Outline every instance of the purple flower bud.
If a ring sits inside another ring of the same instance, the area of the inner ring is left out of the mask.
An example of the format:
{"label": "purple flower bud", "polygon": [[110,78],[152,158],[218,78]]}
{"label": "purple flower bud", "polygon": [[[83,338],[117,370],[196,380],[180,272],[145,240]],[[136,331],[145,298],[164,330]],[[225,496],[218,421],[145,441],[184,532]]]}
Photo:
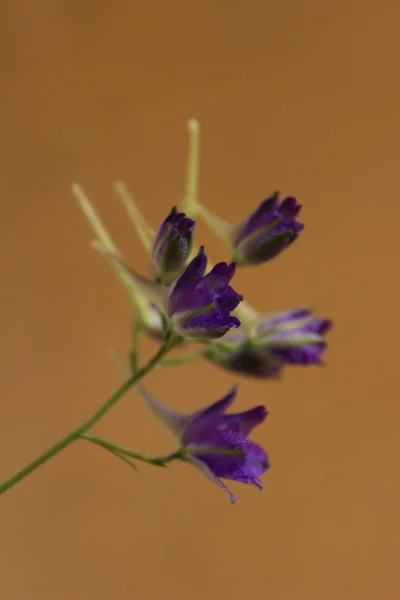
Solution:
{"label": "purple flower bud", "polygon": [[205,275],[207,263],[207,258],[203,247],[201,247],[197,255],[189,264],[169,292],[167,302],[167,314],[173,329],[185,337],[201,339],[212,339],[221,337],[232,328],[238,328],[241,322],[231,314],[243,299],[229,284],[235,272],[235,263],[229,264],[222,262],[216,264],[209,273]]}
{"label": "purple flower bud", "polygon": [[154,241],[152,253],[153,265],[156,275],[157,280],[164,285],[169,285],[180,275],[189,256],[193,245],[193,231],[195,222],[189,218],[183,213],[178,213],[175,206],[160,227]]}
{"label": "purple flower bud", "polygon": [[231,239],[234,250],[234,261],[240,266],[261,264],[275,257],[295,240],[304,226],[296,220],[301,208],[294,197],[288,197],[279,203],[279,193],[277,192],[262,202],[254,212],[241,224],[234,229]]}
{"label": "purple flower bud", "polygon": [[229,370],[250,376],[262,378],[275,378],[279,376],[284,365],[288,364],[297,365],[323,364],[321,356],[327,345],[324,335],[332,328],[333,324],[330,320],[314,317],[309,309],[303,308],[262,317],[249,334],[243,333],[232,335],[227,335],[221,343],[217,342],[209,344],[207,351],[207,356],[211,361],[220,365]]}
{"label": "purple flower bud", "polygon": [[259,445],[246,439],[253,429],[264,421],[267,415],[266,406],[257,406],[244,412],[232,414],[224,413],[232,403],[236,395],[236,386],[225,397],[211,405],[190,415],[183,415],[162,404],[151,396],[143,387],[137,386],[145,402],[155,415],[170,431],[177,439],[181,447],[184,460],[195,466],[210,480],[216,484],[228,494],[232,502],[237,501],[235,497],[220,480],[221,478],[254,485],[262,490],[262,485],[259,478],[269,467],[269,460],[264,450]]}

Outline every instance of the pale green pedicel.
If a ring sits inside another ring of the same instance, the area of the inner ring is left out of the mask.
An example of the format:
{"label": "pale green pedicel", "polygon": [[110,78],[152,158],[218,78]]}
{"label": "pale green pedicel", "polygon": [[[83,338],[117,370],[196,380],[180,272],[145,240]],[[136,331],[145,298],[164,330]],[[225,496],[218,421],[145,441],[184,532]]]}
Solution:
{"label": "pale green pedicel", "polygon": [[[169,340],[167,337],[152,358],[148,361],[146,365],[131,375],[114,394],[103,403],[101,407],[79,426],[44,452],[15,474],[0,485],[0,495],[5,492],[38,468],[62,450],[74,442],[79,439],[83,439],[91,427],[95,425],[138,381],[148,373],[167,352],[169,348]],[[135,457],[146,462],[145,457],[140,458],[141,454]],[[122,449],[115,447],[116,452],[123,453]]]}

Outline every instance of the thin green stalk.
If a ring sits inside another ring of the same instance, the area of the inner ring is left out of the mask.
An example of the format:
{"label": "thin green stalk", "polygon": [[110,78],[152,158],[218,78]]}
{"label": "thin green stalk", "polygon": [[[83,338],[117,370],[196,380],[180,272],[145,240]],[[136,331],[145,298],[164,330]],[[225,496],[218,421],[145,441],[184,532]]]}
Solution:
{"label": "thin green stalk", "polygon": [[139,314],[144,313],[147,309],[148,302],[142,295],[129,276],[119,265],[115,260],[111,260],[110,256],[116,256],[122,258],[116,245],[101,220],[94,207],[80,185],[74,184],[72,187],[72,192],[95,234],[97,239],[97,243],[92,243],[92,246],[102,253],[109,262],[114,273],[122,283],[128,295],[129,300],[133,305],[135,312]]}
{"label": "thin green stalk", "polygon": [[171,461],[182,458],[182,454],[180,450],[174,452],[168,455],[160,457],[150,457],[124,448],[118,445],[88,433],[83,433],[80,438],[86,439],[91,442],[106,449],[116,453],[125,455],[129,457],[152,465],[165,467]]}
{"label": "thin green stalk", "polygon": [[109,351],[109,355],[111,359],[115,364],[124,376],[128,377],[132,371],[129,367],[128,364],[123,361],[115,348],[110,348]]}
{"label": "thin green stalk", "polygon": [[100,242],[109,252],[113,252],[118,254],[118,250],[112,238],[99,217],[90,201],[79,184],[73,184],[71,188],[73,194],[78,202],[81,209]]}
{"label": "thin green stalk", "polygon": [[128,465],[137,472],[139,472],[139,470],[133,462],[128,458],[124,455],[115,450],[114,450],[110,448],[105,448],[103,445],[102,448],[111,453],[110,454],[117,457]]}
{"label": "thin green stalk", "polygon": [[190,353],[186,353],[171,359],[160,361],[157,365],[157,367],[166,367],[184,364],[185,363],[196,359],[205,356],[205,349],[200,351],[195,351]]}
{"label": "thin green stalk", "polygon": [[78,427],[56,443],[43,453],[7,480],[0,485],[0,495],[8,490],[66,447],[78,439],[94,425],[121,399],[123,395],[153,368],[162,357],[169,350],[169,337],[166,338],[152,358],[139,370],[131,375],[113,395],[105,401],[103,405]]}
{"label": "thin green stalk", "polygon": [[128,190],[126,184],[120,181],[114,182],[114,189],[125,208],[132,223],[138,234],[141,241],[147,252],[151,251],[154,238],[154,232],[142,215]]}
{"label": "thin green stalk", "polygon": [[131,370],[133,373],[137,371],[138,367],[139,357],[140,345],[142,334],[142,328],[140,323],[137,319],[134,324],[133,337],[133,344],[131,353],[130,358]]}

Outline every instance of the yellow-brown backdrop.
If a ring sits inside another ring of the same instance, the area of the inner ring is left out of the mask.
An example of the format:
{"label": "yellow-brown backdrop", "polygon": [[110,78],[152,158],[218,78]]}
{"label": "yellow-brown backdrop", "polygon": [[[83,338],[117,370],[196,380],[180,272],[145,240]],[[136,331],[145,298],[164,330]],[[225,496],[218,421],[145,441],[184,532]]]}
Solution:
{"label": "yellow-brown backdrop", "polygon": [[[154,226],[184,194],[188,118],[197,117],[202,126],[201,199],[217,212],[236,222],[276,187],[304,203],[305,235],[283,256],[262,268],[239,272],[235,284],[260,311],[309,304],[336,321],[326,368],[288,369],[280,384],[240,380],[239,408],[265,401],[271,413],[254,437],[268,449],[272,463],[263,494],[245,486],[232,486],[240,501],[232,507],[226,496],[186,465],[174,465],[166,471],[144,466],[138,475],[100,449],[78,443],[1,497],[1,600],[127,600],[253,598],[260,600],[398,600],[399,518],[398,267],[400,92],[398,77],[400,6],[395,0],[279,1],[262,0],[137,2],[27,1],[2,3],[0,25],[1,88],[1,225],[1,424],[1,475],[5,478],[77,424],[120,384],[120,375],[106,356],[109,345],[128,350],[131,314],[124,295],[104,261],[87,247],[92,235],[69,190],[71,182],[81,182],[134,266],[145,269],[146,257],[110,187],[115,179],[125,179]],[[148,378],[149,388],[168,403],[188,412],[222,395],[238,378],[201,361],[183,369],[160,372]],[[139,451],[162,452],[173,448],[171,441],[131,392],[97,429],[107,437]],[[226,254],[200,224],[199,232],[215,259]]]}

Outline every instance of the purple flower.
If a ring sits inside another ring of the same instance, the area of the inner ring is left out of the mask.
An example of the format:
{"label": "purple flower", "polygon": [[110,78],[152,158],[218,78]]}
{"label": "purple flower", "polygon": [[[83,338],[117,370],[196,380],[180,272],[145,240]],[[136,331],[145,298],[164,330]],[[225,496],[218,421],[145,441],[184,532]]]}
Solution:
{"label": "purple flower", "polygon": [[207,263],[207,258],[203,247],[201,247],[197,255],[189,264],[169,292],[167,302],[167,314],[173,329],[185,337],[203,339],[211,339],[221,337],[232,328],[237,328],[240,324],[239,319],[230,315],[243,299],[229,284],[235,272],[235,264],[219,263],[214,266],[209,273],[205,275]]}
{"label": "purple flower", "polygon": [[333,324],[330,320],[312,316],[311,311],[306,308],[301,308],[268,316],[261,321],[256,330],[256,342],[257,346],[267,351],[273,362],[303,365],[322,364],[321,356],[327,345],[324,335],[332,328]]}
{"label": "purple flower", "polygon": [[294,197],[287,197],[280,202],[278,191],[262,202],[258,207],[247,219],[234,229],[231,239],[234,250],[234,259],[239,266],[261,264],[275,257],[295,240],[304,226],[296,220],[301,208]]}
{"label": "purple flower", "polygon": [[155,238],[152,251],[153,265],[156,275],[157,280],[162,284],[167,285],[171,284],[182,271],[191,251],[193,242],[193,231],[195,222],[189,218],[183,213],[178,213],[176,207],[174,207],[161,225]]}
{"label": "purple flower", "polygon": [[[147,313],[151,307],[153,320],[157,319],[157,324],[161,323],[165,334],[165,326],[184,338],[195,338],[199,340],[206,340],[219,338],[232,328],[240,327],[240,319],[230,315],[243,299],[229,284],[235,272],[235,264],[217,263],[206,276],[207,258],[202,246],[197,255],[187,266],[180,276],[172,286],[167,287],[143,277],[128,267],[118,254],[102,251],[115,266],[131,288],[135,290],[145,304]],[[154,332],[159,335],[159,328]]]}
{"label": "purple flower", "polygon": [[182,449],[182,458],[196,467],[209,479],[225,491],[229,496],[232,502],[236,502],[236,498],[219,479],[222,478],[254,485],[262,490],[262,485],[259,478],[269,467],[268,457],[263,449],[254,442],[247,439],[254,427],[262,423],[268,414],[265,406],[257,406],[245,412],[230,414],[224,413],[233,401],[236,395],[236,387],[220,400],[205,408],[190,415],[183,415],[162,404],[151,396],[143,387],[137,386],[145,402],[155,415],[170,431],[177,439]]}
{"label": "purple flower", "polygon": [[214,342],[208,346],[206,351],[208,359],[229,370],[254,377],[265,378],[273,378],[279,376],[284,365],[288,364],[297,365],[323,364],[321,356],[327,346],[325,335],[334,324],[329,320],[312,316],[311,311],[305,307],[291,311],[281,312],[261,318],[249,333],[241,332],[237,334],[226,336],[222,343]]}

